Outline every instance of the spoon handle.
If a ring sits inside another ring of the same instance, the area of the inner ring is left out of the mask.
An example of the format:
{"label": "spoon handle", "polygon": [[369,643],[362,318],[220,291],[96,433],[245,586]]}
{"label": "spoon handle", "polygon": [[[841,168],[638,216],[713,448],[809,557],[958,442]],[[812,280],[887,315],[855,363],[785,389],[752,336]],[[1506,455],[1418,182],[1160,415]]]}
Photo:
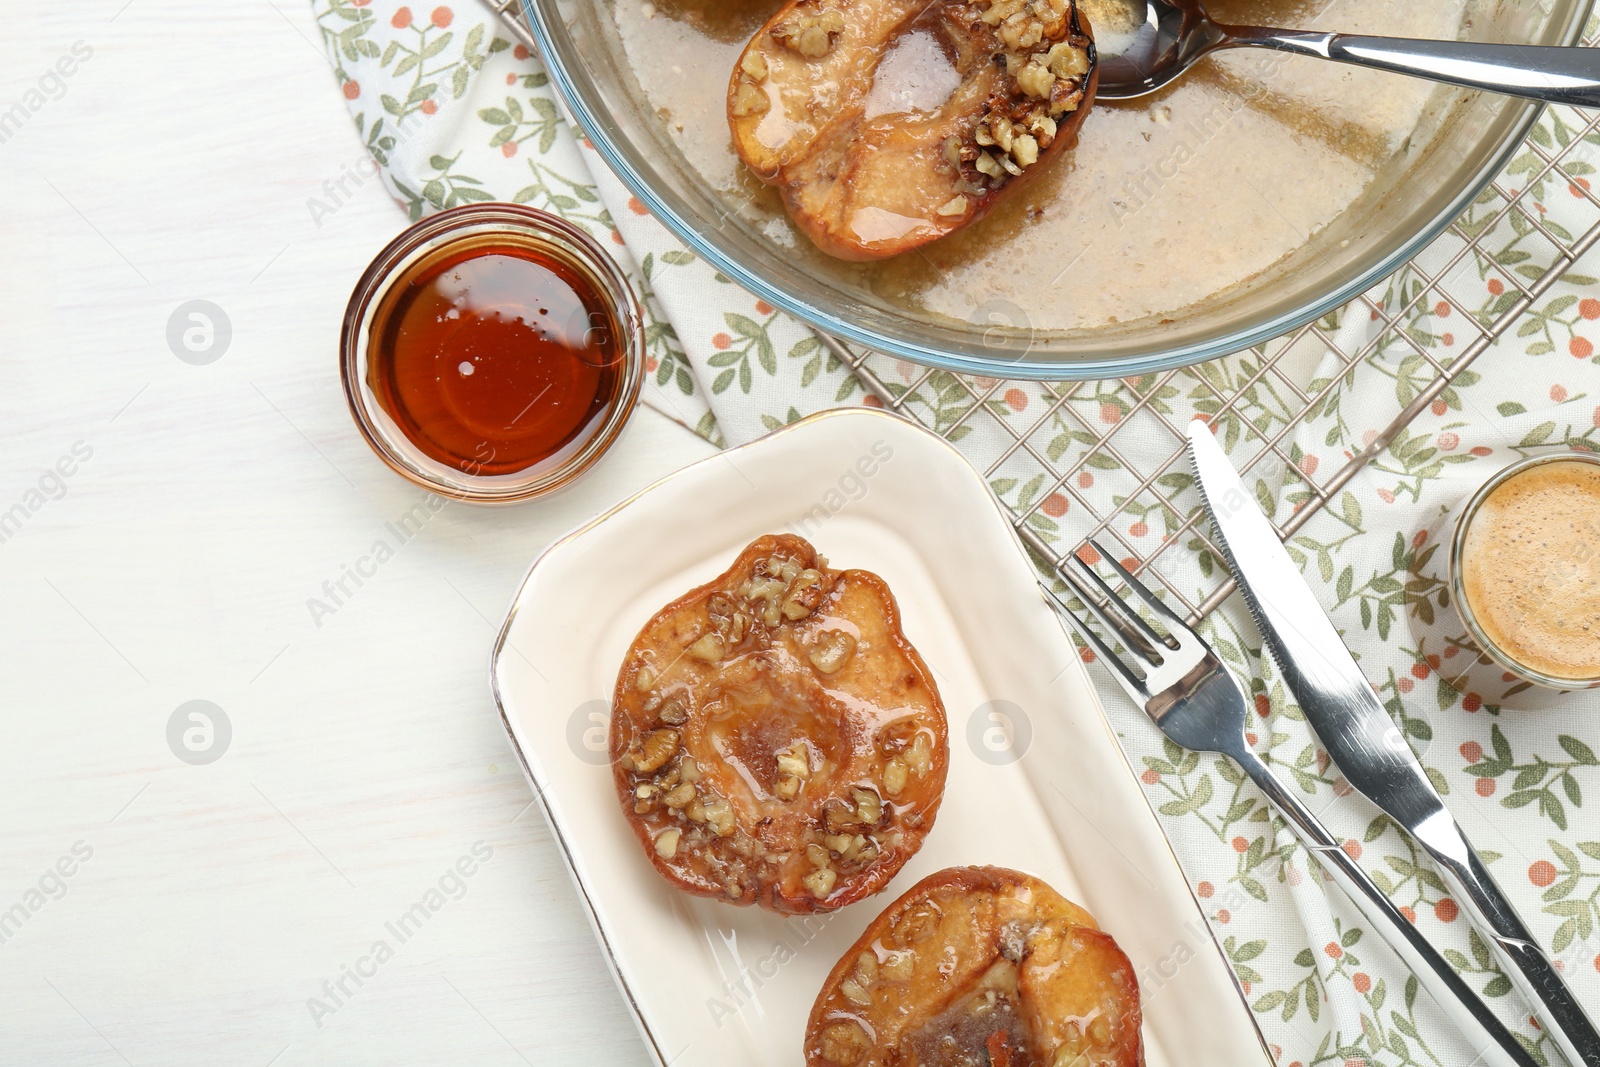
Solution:
{"label": "spoon handle", "polygon": [[1239,26],[1220,26],[1227,36],[1219,47],[1257,46],[1421,77],[1450,84],[1543,101],[1583,107],[1600,107],[1600,49],[1441,41]]}

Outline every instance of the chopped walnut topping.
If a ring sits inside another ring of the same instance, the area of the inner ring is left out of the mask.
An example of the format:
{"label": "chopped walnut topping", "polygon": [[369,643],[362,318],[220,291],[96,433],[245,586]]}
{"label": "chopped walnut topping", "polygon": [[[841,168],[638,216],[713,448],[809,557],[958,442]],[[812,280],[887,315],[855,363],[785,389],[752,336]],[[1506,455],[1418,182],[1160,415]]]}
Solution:
{"label": "chopped walnut topping", "polygon": [[839,1067],[852,1067],[860,1062],[872,1048],[872,1041],[859,1023],[852,1020],[843,1020],[829,1025],[822,1035],[821,1044],[821,1053],[824,1060]]}
{"label": "chopped walnut topping", "polygon": [[823,823],[828,832],[837,833],[854,828],[857,824],[854,810],[842,800],[837,798],[831,798],[823,805]]}
{"label": "chopped walnut topping", "polygon": [[937,929],[942,914],[937,905],[930,902],[922,902],[897,919],[891,934],[903,945],[915,945],[927,940]]}
{"label": "chopped walnut topping", "polygon": [[806,58],[821,58],[831,53],[846,28],[843,14],[835,9],[814,15],[800,15],[775,27],[770,31],[773,38],[780,41],[786,48]]}
{"label": "chopped walnut topping", "polygon": [[1053,114],[1062,114],[1074,111],[1080,106],[1084,95],[1081,88],[1076,88],[1073,82],[1057,80],[1052,88],[1050,96],[1050,108]]}
{"label": "chopped walnut topping", "polygon": [[789,749],[777,755],[776,760],[778,769],[781,774],[790,776],[804,780],[810,777],[810,769],[807,749],[804,743],[797,742]]}
{"label": "chopped walnut topping", "polygon": [[720,796],[713,796],[702,803],[705,820],[712,830],[720,836],[727,836],[732,833],[736,825],[734,812],[728,801]]}
{"label": "chopped walnut topping", "polygon": [[856,813],[861,823],[870,826],[877,824],[882,814],[882,801],[878,795],[869,789],[857,787],[852,792]]}
{"label": "chopped walnut topping", "polygon": [[871,1006],[872,998],[869,992],[854,978],[844,979],[839,988],[846,999],[860,1006]]}
{"label": "chopped walnut topping", "polygon": [[880,968],[880,973],[885,980],[896,982],[908,981],[912,977],[915,959],[914,953],[908,950],[902,950],[888,953]]}
{"label": "chopped walnut topping", "polygon": [[805,781],[809,779],[811,774],[808,751],[804,743],[797,742],[788,750],[778,753],[776,759],[778,774],[774,788],[777,795],[786,800],[792,800],[798,795]]}
{"label": "chopped walnut topping", "polygon": [[908,778],[908,767],[900,758],[892,758],[886,763],[883,775],[883,784],[885,793],[891,797],[898,797],[906,786]]}
{"label": "chopped walnut topping", "polygon": [[1019,167],[1025,168],[1033,165],[1039,158],[1040,146],[1035,137],[1030,134],[1021,134],[1014,139],[1011,149],[1012,157]]}
{"label": "chopped walnut topping", "polygon": [[851,854],[855,848],[856,836],[847,834],[828,834],[823,836],[823,843],[829,850],[838,854],[843,858]]}
{"label": "chopped walnut topping", "polygon": [[696,640],[688,649],[688,654],[693,657],[709,663],[719,662],[723,657],[725,649],[723,638],[719,635],[714,633],[708,633]]}
{"label": "chopped walnut topping", "polygon": [[1062,79],[1073,79],[1085,75],[1089,69],[1088,55],[1086,50],[1068,41],[1062,41],[1053,45],[1045,57],[1045,64],[1053,75]]}
{"label": "chopped walnut topping", "polygon": [[829,629],[820,632],[808,653],[807,657],[812,666],[821,673],[829,675],[839,672],[854,654],[856,649],[856,640],[852,635],[837,629]]}
{"label": "chopped walnut topping", "polygon": [[837,880],[837,872],[827,867],[821,867],[805,877],[802,881],[812,896],[819,900],[827,897],[832,890]]}
{"label": "chopped walnut topping", "polygon": [[854,851],[846,857],[860,864],[869,864],[878,857],[878,846],[873,840],[861,835],[856,835],[854,839]]}
{"label": "chopped walnut topping", "polygon": [[1038,20],[1025,17],[1020,14],[1013,16],[1000,26],[997,31],[1001,41],[1011,48],[1021,50],[1030,49],[1038,45],[1044,37],[1044,25]]}
{"label": "chopped walnut topping", "polygon": [[651,774],[663,766],[674,754],[679,746],[680,733],[673,729],[658,729],[646,733],[624,759],[628,768],[642,774]]}
{"label": "chopped walnut topping", "polygon": [[1051,1067],[1074,1067],[1086,1061],[1083,1036],[1077,1021],[1068,1021],[1063,1028],[1059,1044]]}
{"label": "chopped walnut topping", "polygon": [[1026,65],[1017,73],[1016,78],[1019,88],[1030,96],[1037,98],[1048,98],[1055,83],[1056,79],[1047,66],[1035,61]]}
{"label": "chopped walnut topping", "polygon": [[1019,131],[1005,116],[997,115],[991,119],[991,125],[993,129],[996,143],[1003,151],[1010,152],[1014,149],[1015,141]]}
{"label": "chopped walnut topping", "polygon": [[744,74],[754,81],[759,83],[768,77],[769,69],[766,59],[759,51],[751,50],[745,53],[741,61],[740,68]]}
{"label": "chopped walnut topping", "polygon": [[823,594],[823,578],[819,571],[809,568],[798,573],[790,582],[787,595],[782,604],[782,610],[785,617],[792,621],[796,621],[809,615],[820,601]]}
{"label": "chopped walnut topping", "polygon": [[961,153],[961,143],[959,138],[953,135],[945,137],[941,146],[944,159],[952,168],[959,169],[963,161]]}
{"label": "chopped walnut topping", "polygon": [[983,22],[992,26],[998,25],[1007,19],[1019,13],[1027,0],[993,0],[990,7],[981,17]]}
{"label": "chopped walnut topping", "polygon": [[751,81],[742,78],[730,106],[731,113],[737,117],[745,117],[765,113],[770,107],[770,101],[766,93]]}
{"label": "chopped walnut topping", "polygon": [[[1067,17],[1070,0],[976,0],[987,5],[980,20],[993,27],[1004,47],[1005,76],[1015,84],[1007,99],[991,99],[983,119],[974,125],[968,143],[942,146],[943,158],[961,178],[974,171],[978,177],[971,189],[973,196],[991,192],[1038,162],[1043,152],[1053,145],[1060,129],[1055,117],[1078,109],[1083,99],[1083,85],[1091,68],[1088,38],[1073,35]],[[966,205],[953,200],[937,211],[937,215],[954,218],[966,214]],[[1038,101],[1030,110],[1027,100]]]}

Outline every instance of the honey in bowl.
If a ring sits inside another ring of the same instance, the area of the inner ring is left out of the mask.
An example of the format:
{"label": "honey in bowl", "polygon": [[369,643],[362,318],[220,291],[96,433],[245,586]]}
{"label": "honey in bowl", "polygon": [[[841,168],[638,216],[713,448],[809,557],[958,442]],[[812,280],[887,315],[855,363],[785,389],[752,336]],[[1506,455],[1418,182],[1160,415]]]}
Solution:
{"label": "honey in bowl", "polygon": [[1498,653],[1516,665],[1546,677],[1580,684],[1600,680],[1600,511],[1600,462],[1577,458],[1533,463],[1516,470],[1489,491],[1467,518],[1460,560],[1460,590],[1471,617]]}
{"label": "honey in bowl", "polygon": [[376,310],[371,329],[372,355],[367,368],[368,384],[382,407],[425,455],[471,474],[509,474],[547,461],[586,436],[615,400],[622,378],[618,327],[606,301],[574,267],[538,242],[512,234],[488,234],[449,243],[416,260],[397,277]]}
{"label": "honey in bowl", "polygon": [[442,211],[410,227],[379,254],[357,285],[345,314],[341,348],[344,388],[357,426],[379,457],[395,472],[439,495],[484,503],[515,502],[559,490],[590,468],[617,438],[639,396],[645,363],[642,310],[618,264],[589,236],[561,218],[521,205],[484,202]]}

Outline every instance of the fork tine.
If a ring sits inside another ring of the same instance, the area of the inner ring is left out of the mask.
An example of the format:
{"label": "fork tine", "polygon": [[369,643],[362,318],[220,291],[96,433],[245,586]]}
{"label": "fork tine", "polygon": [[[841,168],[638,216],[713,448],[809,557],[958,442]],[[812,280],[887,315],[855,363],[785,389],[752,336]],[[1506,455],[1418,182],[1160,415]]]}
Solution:
{"label": "fork tine", "polygon": [[1069,558],[1077,563],[1080,572],[1088,577],[1110,605],[1117,609],[1119,615],[1125,618],[1128,625],[1134,628],[1150,643],[1152,651],[1159,655],[1161,651],[1168,650],[1163,638],[1118,594],[1083,560],[1075,554]]}
{"label": "fork tine", "polygon": [[1091,539],[1089,543],[1104,561],[1109,565],[1132,592],[1136,595],[1153,611],[1173,628],[1175,638],[1189,629],[1174,612],[1097,542]]}
{"label": "fork tine", "polygon": [[1070,626],[1093,647],[1096,653],[1107,665],[1118,682],[1139,707],[1144,708],[1152,698],[1142,679],[1132,673],[1127,666],[1076,612],[1054,591],[1041,584],[1040,588],[1051,601],[1059,616],[1067,620]]}
{"label": "fork tine", "polygon": [[[1059,572],[1076,594],[1086,610],[1100,623],[1108,635],[1113,635],[1120,640],[1132,661],[1147,674],[1157,669],[1159,662],[1159,652],[1154,648],[1146,648],[1143,636],[1126,622],[1122,616],[1133,614],[1114,596],[1110,596],[1107,607],[1102,607],[1096,600],[1075,578],[1073,572],[1064,569]],[[1167,646],[1157,645],[1163,649]]]}

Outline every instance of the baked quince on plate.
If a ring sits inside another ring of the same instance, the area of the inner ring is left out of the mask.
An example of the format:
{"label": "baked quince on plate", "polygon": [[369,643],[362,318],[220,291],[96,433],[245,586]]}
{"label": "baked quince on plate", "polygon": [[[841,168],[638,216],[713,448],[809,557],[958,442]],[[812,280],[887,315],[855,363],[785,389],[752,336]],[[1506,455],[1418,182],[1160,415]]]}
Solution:
{"label": "baked quince on plate", "polygon": [[898,606],[883,579],[865,570],[833,570],[802,537],[768,534],[749,544],[725,573],[664,607],[641,631],[626,655],[615,689],[610,745],[616,788],[626,816],[655,868],[674,885],[691,893],[793,914],[833,910],[881,890],[921,845],[942,799],[948,759],[946,714],[924,661],[901,632]]}
{"label": "baked quince on plate", "polygon": [[1091,915],[1035,877],[998,867],[962,867],[938,872],[914,886],[873,922],[836,965],[819,994],[808,1021],[804,1050],[808,1067],[1135,1067],[1142,1063],[1141,1010],[1134,968],[1110,935],[1100,930]]}

